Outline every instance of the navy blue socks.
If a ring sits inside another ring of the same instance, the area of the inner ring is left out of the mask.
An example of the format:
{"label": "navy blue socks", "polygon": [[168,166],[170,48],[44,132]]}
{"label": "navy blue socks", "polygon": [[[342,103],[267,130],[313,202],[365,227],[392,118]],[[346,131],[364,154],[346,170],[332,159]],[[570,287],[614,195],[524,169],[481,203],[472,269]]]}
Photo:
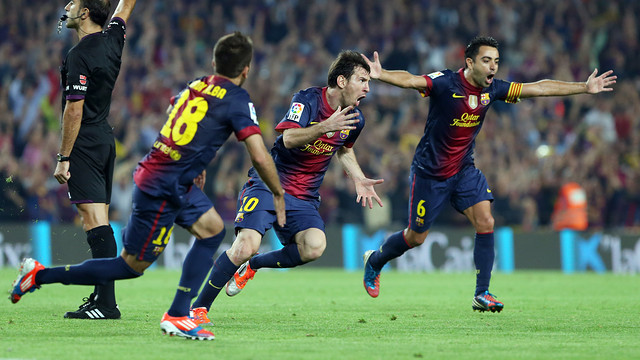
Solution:
{"label": "navy blue socks", "polygon": [[188,316],[191,300],[196,297],[204,280],[208,274],[213,264],[213,258],[220,244],[224,238],[226,232],[223,228],[222,232],[212,237],[199,240],[196,240],[186,256],[183,265],[182,272],[178,287],[172,304],[168,311],[168,315],[177,317]]}
{"label": "navy blue socks", "polygon": [[292,268],[304,264],[300,256],[297,244],[293,243],[294,244],[289,244],[280,249],[267,252],[263,254],[259,254],[251,258],[249,262],[251,269],[256,270],[263,267],[272,268]]}
{"label": "navy blue socks", "polygon": [[474,261],[476,268],[476,286],[475,295],[481,294],[489,289],[490,279],[495,257],[494,244],[494,232],[488,233],[476,233],[474,251]]}
{"label": "navy blue socks", "polygon": [[369,264],[377,271],[381,270],[384,265],[391,260],[400,256],[412,247],[407,244],[407,243],[404,237],[404,229],[391,235],[386,239],[379,249],[374,252],[369,258]]}
{"label": "navy blue socks", "polygon": [[221,290],[232,277],[239,267],[233,264],[228,257],[226,252],[223,252],[216,260],[213,266],[209,279],[203,288],[198,297],[191,307],[195,308],[200,307],[205,307],[209,310],[213,302]]}
{"label": "navy blue socks", "polygon": [[35,279],[36,284],[61,283],[67,285],[101,285],[113,280],[117,280],[135,278],[143,274],[135,271],[128,265],[122,257],[119,256],[114,258],[100,259],[91,259],[77,265],[69,265],[58,267],[44,269],[37,272]]}

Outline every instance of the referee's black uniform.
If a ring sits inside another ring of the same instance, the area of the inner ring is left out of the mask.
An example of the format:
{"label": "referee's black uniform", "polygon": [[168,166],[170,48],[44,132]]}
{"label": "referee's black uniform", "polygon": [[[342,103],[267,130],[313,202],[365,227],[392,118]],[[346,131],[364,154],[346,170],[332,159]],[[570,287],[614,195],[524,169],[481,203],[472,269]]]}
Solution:
{"label": "referee's black uniform", "polygon": [[68,53],[61,68],[61,80],[63,91],[63,112],[67,100],[84,100],[81,126],[70,156],[69,172],[74,175],[68,180],[70,203],[110,203],[115,156],[115,145],[113,131],[107,120],[109,114],[112,93],[121,65],[121,58],[125,40],[125,22],[119,18],[112,18],[106,30],[85,36]]}
{"label": "referee's black uniform", "polygon": [[[61,80],[63,91],[63,115],[66,102],[84,100],[79,131],[69,155],[69,173],[73,175],[68,180],[69,197],[72,203],[79,205],[87,203],[110,204],[115,158],[115,142],[112,128],[108,122],[112,92],[121,67],[121,60],[125,39],[125,20],[114,16],[110,21],[106,30],[86,35],[68,52],[61,68]],[[89,319],[119,319],[121,315],[116,303],[114,283],[109,282],[102,285],[96,285],[93,292],[77,310],[65,313],[64,318]],[[107,224],[86,230],[88,243],[93,258],[109,258],[117,256],[117,247],[111,226]]]}

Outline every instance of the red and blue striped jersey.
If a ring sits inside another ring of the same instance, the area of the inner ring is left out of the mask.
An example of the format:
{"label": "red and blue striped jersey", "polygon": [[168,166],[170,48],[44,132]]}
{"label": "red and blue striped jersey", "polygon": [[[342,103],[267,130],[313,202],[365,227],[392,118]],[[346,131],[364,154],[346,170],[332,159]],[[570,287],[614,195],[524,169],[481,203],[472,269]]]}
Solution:
{"label": "red and blue striped jersey", "polygon": [[427,82],[427,87],[421,94],[425,97],[429,96],[431,100],[424,133],[417,147],[411,167],[422,176],[443,180],[453,176],[464,167],[474,163],[473,154],[475,139],[481,128],[490,105],[498,99],[512,104],[519,100],[522,84],[503,81],[495,78],[488,88],[480,88],[472,85],[465,79],[462,68],[456,72],[445,70],[429,74],[424,76]]}
{"label": "red and blue striped jersey", "polygon": [[[284,145],[282,134],[277,138],[271,152],[273,158],[278,171],[282,187],[288,193],[300,199],[315,200],[319,198],[319,188],[333,156],[340,147],[352,147],[365,125],[365,120],[360,110],[356,108],[351,111],[356,112],[360,121],[354,125],[357,129],[326,133],[313,142],[297,148],[287,149]],[[336,111],[329,106],[326,97],[327,87],[311,87],[294,95],[288,112],[276,127],[277,131],[282,132],[287,129],[308,127],[326,120]],[[257,174],[252,167],[249,174],[253,179],[257,181]]]}
{"label": "red and blue striped jersey", "polygon": [[134,181],[141,190],[151,195],[160,197],[180,195],[193,183],[193,179],[205,168],[233,132],[240,142],[252,134],[261,134],[254,107],[247,91],[224,78],[211,75],[194,80],[172,100],[173,107],[167,120],[156,139],[150,151],[139,163],[134,173]]}

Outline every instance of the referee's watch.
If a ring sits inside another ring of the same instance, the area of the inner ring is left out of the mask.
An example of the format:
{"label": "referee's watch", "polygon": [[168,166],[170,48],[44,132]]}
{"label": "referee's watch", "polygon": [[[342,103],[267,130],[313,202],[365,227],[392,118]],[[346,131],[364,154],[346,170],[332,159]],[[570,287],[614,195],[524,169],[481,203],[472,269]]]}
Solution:
{"label": "referee's watch", "polygon": [[65,156],[59,153],[56,156],[57,162],[65,162],[70,160],[70,158],[69,156]]}

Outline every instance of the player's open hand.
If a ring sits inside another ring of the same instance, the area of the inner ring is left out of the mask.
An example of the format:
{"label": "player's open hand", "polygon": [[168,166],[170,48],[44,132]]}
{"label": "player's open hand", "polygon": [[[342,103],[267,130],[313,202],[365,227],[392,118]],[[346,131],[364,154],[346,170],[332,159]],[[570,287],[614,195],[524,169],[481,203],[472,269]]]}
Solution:
{"label": "player's open hand", "polygon": [[356,202],[362,204],[362,207],[368,206],[371,210],[373,207],[373,199],[378,203],[380,207],[383,207],[383,203],[377,194],[373,186],[384,182],[384,179],[371,179],[365,178],[359,181],[355,181],[356,192],[357,196]]}
{"label": "player's open hand", "polygon": [[58,162],[54,173],[54,176],[59,183],[59,184],[63,184],[67,182],[71,176],[70,172],[69,171],[69,166],[70,162],[68,161],[61,161],[63,162]]}
{"label": "player's open hand", "polygon": [[377,51],[374,51],[373,56],[373,61],[370,60],[363,54],[360,55],[365,59],[370,68],[370,74],[369,74],[372,79],[378,79],[381,75],[382,71],[382,67],[379,59],[379,55]]}
{"label": "player's open hand", "polygon": [[323,128],[323,133],[346,130],[354,130],[357,128],[353,125],[360,121],[357,117],[359,113],[355,112],[349,113],[353,108],[353,106],[348,106],[342,109],[339,105],[335,112],[328,118],[324,121],[320,123]]}
{"label": "player's open hand", "polygon": [[617,75],[609,76],[613,73],[612,69],[598,76],[597,77],[598,69],[596,68],[591,74],[588,79],[586,83],[587,93],[594,94],[605,91],[611,91],[613,90],[610,86],[616,83]]}

